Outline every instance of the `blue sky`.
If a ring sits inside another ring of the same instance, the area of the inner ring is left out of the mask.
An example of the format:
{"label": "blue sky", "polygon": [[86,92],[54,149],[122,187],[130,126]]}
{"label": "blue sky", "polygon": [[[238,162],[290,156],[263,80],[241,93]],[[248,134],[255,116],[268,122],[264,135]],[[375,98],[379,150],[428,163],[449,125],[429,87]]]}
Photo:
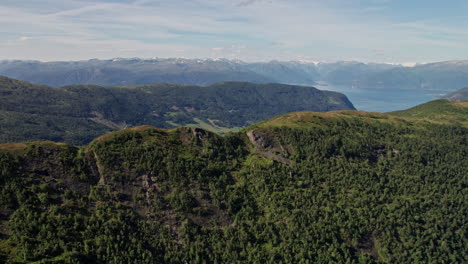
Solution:
{"label": "blue sky", "polygon": [[454,0],[307,0],[103,0],[0,0],[0,59],[77,60],[96,58],[133,57],[148,57],[225,58],[249,61],[292,60],[325,61],[348,60],[405,63],[468,59],[468,1]]}

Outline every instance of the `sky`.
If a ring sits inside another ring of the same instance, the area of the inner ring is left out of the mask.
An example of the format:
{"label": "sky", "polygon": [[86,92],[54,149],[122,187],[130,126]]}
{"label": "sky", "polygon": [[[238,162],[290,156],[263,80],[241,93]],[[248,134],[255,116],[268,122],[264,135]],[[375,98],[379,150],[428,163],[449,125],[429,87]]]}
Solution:
{"label": "sky", "polygon": [[0,0],[0,59],[26,59],[48,61],[83,60],[95,58],[106,59],[119,57],[162,58],[223,58],[250,61],[289,60],[326,61],[354,60],[366,62],[417,63],[468,59],[468,1],[462,0],[262,0]]}

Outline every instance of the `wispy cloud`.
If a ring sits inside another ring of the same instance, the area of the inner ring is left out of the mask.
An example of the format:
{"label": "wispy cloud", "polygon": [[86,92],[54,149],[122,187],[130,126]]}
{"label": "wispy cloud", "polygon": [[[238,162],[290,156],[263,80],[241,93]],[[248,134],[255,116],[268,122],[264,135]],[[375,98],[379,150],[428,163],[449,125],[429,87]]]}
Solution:
{"label": "wispy cloud", "polygon": [[394,61],[443,60],[462,57],[468,48],[468,21],[453,21],[454,18],[446,17],[447,23],[441,23],[428,14],[424,20],[406,15],[400,17],[393,14],[395,0],[342,1],[270,0],[161,0],[157,1],[139,0],[104,0],[34,1],[19,0],[0,3],[0,59],[14,58],[27,59],[56,60],[136,56],[145,57],[224,57],[251,60],[313,58],[319,60],[337,60]]}
{"label": "wispy cloud", "polygon": [[257,3],[263,2],[267,2],[271,3],[273,1],[271,0],[245,0],[241,1],[236,5],[240,7],[245,6],[247,6]]}

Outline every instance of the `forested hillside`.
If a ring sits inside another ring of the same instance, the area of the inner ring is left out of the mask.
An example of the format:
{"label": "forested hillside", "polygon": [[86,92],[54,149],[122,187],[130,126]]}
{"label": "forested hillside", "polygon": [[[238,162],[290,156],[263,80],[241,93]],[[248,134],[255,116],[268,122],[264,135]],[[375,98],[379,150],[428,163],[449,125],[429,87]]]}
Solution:
{"label": "forested hillside", "polygon": [[128,127],[140,125],[151,125],[163,128],[170,128],[178,126],[195,126],[218,132],[228,132],[280,114],[295,111],[322,111],[354,109],[353,105],[343,94],[320,90],[310,87],[275,84],[258,84],[239,82],[225,82],[207,86],[196,86],[169,84],[155,84],[125,87],[71,86],[57,88],[33,84],[0,76],[0,143],[40,140],[49,140],[81,145],[87,144],[94,138],[104,133]]}
{"label": "forested hillside", "polygon": [[87,146],[79,147],[49,142],[33,142],[0,145],[0,233],[0,262],[11,263],[346,263],[464,263],[468,262],[467,215],[468,128],[462,125],[354,111],[340,111],[327,113],[298,112],[280,116],[222,136],[197,128],[178,128],[167,130],[146,126],[117,131],[97,138]]}

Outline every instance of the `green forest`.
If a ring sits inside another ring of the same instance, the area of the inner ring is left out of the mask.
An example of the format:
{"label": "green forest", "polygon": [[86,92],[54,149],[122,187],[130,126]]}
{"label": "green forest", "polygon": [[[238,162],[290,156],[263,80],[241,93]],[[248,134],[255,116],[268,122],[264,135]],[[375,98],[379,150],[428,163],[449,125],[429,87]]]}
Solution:
{"label": "green forest", "polygon": [[[438,263],[468,263],[467,215],[468,127],[465,123],[409,117],[412,112],[395,115],[349,111],[323,113],[300,112],[283,115],[222,136],[199,128],[181,127],[167,130],[146,126],[125,129],[98,137],[85,147],[43,141],[0,145],[0,262],[5,263]],[[458,103],[453,115],[459,115],[466,105]]]}
{"label": "green forest", "polygon": [[95,138],[105,133],[133,126],[150,125],[162,128],[171,128],[179,126],[190,126],[199,127],[216,132],[224,133],[237,130],[265,119],[289,112],[300,111],[312,111],[351,110],[355,108],[347,97],[337,92],[322,91],[315,88],[280,84],[258,84],[242,82],[224,82],[206,86],[183,85],[162,83],[146,85],[122,87],[105,87],[89,85],[77,85],[61,87],[52,87],[30,83],[0,76],[0,143],[7,143],[37,140],[47,140],[77,145],[86,145]]}

